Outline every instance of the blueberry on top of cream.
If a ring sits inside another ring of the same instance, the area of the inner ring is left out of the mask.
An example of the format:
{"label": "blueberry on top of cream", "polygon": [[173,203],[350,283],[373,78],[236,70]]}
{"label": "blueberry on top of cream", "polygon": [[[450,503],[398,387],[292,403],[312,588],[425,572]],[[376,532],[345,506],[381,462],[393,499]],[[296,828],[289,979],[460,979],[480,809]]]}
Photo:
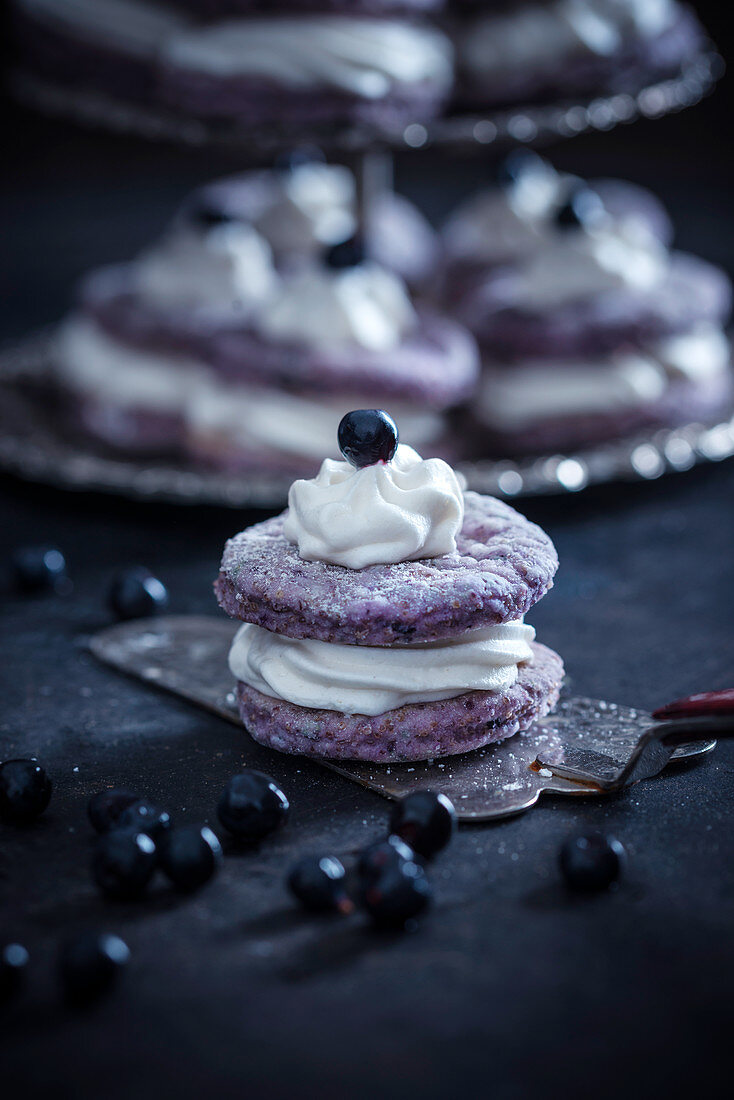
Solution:
{"label": "blueberry on top of cream", "polygon": [[606,212],[601,198],[592,188],[581,186],[573,189],[563,204],[556,213],[555,220],[557,226],[562,229],[579,228],[583,229],[592,227],[602,222],[605,218]]}
{"label": "blueberry on top of cream", "polygon": [[359,469],[381,462],[391,462],[397,449],[399,438],[398,429],[393,419],[385,411],[376,409],[362,409],[349,412],[341,420],[338,430],[338,442],[340,451],[350,464]]}

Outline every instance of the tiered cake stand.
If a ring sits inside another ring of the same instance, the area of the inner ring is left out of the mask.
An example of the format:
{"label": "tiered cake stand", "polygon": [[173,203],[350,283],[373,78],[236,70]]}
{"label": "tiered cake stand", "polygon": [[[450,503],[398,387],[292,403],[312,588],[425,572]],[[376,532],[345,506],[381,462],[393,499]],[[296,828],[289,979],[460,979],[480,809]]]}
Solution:
{"label": "tiered cake stand", "polygon": [[[413,122],[396,132],[357,128],[303,132],[245,130],[232,125],[215,125],[125,103],[107,96],[51,84],[23,71],[11,78],[14,92],[24,103],[47,114],[110,131],[196,147],[234,150],[245,164],[266,164],[295,146],[314,145],[355,167],[362,215],[379,188],[389,187],[391,154],[401,151],[434,148],[450,154],[492,153],[513,145],[541,145],[591,131],[605,131],[640,118],[657,118],[695,104],[711,91],[724,66],[712,46],[688,62],[677,75],[636,92],[597,97],[590,100],[514,108],[481,115],[457,115],[427,123]],[[122,458],[103,453],[80,439],[65,437],[48,411],[48,388],[53,332],[39,334],[0,353],[0,468],[27,479],[77,490],[98,490],[142,499],[238,507],[280,507],[289,486],[275,475],[233,476],[160,461]],[[685,470],[702,461],[718,461],[734,454],[734,416],[714,425],[694,424],[617,441],[584,452],[514,461],[479,460],[460,466],[470,488],[507,498],[541,494],[576,492],[592,484],[621,480],[650,480],[670,471]]]}

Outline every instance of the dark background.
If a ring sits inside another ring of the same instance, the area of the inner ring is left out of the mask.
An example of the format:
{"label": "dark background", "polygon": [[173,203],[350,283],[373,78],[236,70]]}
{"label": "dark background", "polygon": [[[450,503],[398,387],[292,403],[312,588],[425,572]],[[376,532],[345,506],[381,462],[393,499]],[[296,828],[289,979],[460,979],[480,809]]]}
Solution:
{"label": "dark background", "polygon": [[[75,591],[62,598],[19,599],[0,581],[0,756],[38,753],[55,779],[55,799],[38,827],[21,831],[0,826],[0,940],[16,937],[29,945],[33,961],[27,997],[0,1018],[0,1091],[4,1097],[121,1098],[224,1096],[555,1096],[728,1095],[732,981],[734,745],[720,745],[714,756],[603,802],[550,800],[517,820],[465,829],[433,869],[438,905],[414,935],[376,937],[360,923],[305,919],[293,910],[282,887],[283,875],[297,852],[317,849],[347,856],[383,828],[387,804],[314,765],[260,751],[234,728],[98,667],[85,651],[89,635],[110,621],[104,594],[117,569],[142,560],[168,583],[174,612],[215,612],[210,588],[223,540],[254,515],[144,506],[84,495],[67,495],[0,479],[0,563],[20,544],[57,543],[67,554]],[[531,616],[541,639],[564,654],[573,691],[648,708],[680,694],[732,685],[734,465],[730,462],[647,484],[593,490],[576,498],[524,502],[523,510],[549,528],[563,562],[556,587]],[[234,158],[145,144],[46,121],[6,102],[2,114],[5,161],[0,202],[3,250],[0,336],[10,339],[58,318],[70,302],[73,280],[90,266],[129,257],[163,227],[173,205],[196,183],[239,166]],[[292,799],[289,828],[255,853],[230,857],[217,881],[193,899],[176,899],[161,886],[138,907],[103,904],[89,884],[85,799],[103,783],[128,783],[165,802],[179,820],[210,820],[222,783],[245,759],[276,775]],[[730,90],[726,79],[711,99],[680,115],[575,139],[552,150],[555,163],[585,175],[617,175],[651,185],[674,212],[678,243],[734,271]],[[60,1005],[53,969],[58,939],[85,925],[122,933],[134,953],[129,975],[117,995],[88,1015],[74,1015]],[[569,831],[584,827],[612,829],[630,850],[630,874],[618,892],[593,899],[571,900],[558,885],[556,849]],[[398,163],[397,184],[437,217],[487,173],[482,161],[441,161],[419,153]],[[713,2],[699,6],[726,54],[728,5]]]}

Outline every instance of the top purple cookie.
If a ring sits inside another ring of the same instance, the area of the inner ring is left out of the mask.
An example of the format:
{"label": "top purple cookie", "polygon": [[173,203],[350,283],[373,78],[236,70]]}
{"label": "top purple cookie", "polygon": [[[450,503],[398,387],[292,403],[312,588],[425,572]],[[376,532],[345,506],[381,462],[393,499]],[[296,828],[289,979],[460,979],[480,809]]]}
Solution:
{"label": "top purple cookie", "polygon": [[245,530],[227,542],[215,589],[220,606],[231,616],[293,638],[315,638],[329,642],[379,646],[429,641],[520,618],[551,588],[559,559],[548,535],[509,506],[493,498],[470,492],[464,494],[464,521],[456,540],[456,552],[438,557],[354,569],[300,558],[297,546],[287,540],[282,531],[288,512]]}

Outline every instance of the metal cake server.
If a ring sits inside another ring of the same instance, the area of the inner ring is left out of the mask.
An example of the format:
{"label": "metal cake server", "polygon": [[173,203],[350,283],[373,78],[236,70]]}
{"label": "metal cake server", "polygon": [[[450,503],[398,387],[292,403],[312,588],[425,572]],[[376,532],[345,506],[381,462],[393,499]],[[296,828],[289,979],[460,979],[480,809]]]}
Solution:
{"label": "metal cake server", "polygon": [[[576,796],[600,796],[656,774],[670,761],[686,760],[710,752],[717,744],[711,737],[734,734],[734,691],[726,693],[715,713],[700,719],[695,697],[655,713],[663,720],[658,723],[646,712],[603,701],[564,695],[553,714],[535,723],[529,730],[487,748],[434,761],[387,765],[318,759],[322,765],[392,800],[418,789],[438,788],[452,799],[462,820],[479,822],[515,814],[535,805],[542,793]],[[97,634],[90,643],[94,656],[119,670],[172,693],[241,726],[226,658],[238,623],[205,616],[171,616],[116,625]]]}

